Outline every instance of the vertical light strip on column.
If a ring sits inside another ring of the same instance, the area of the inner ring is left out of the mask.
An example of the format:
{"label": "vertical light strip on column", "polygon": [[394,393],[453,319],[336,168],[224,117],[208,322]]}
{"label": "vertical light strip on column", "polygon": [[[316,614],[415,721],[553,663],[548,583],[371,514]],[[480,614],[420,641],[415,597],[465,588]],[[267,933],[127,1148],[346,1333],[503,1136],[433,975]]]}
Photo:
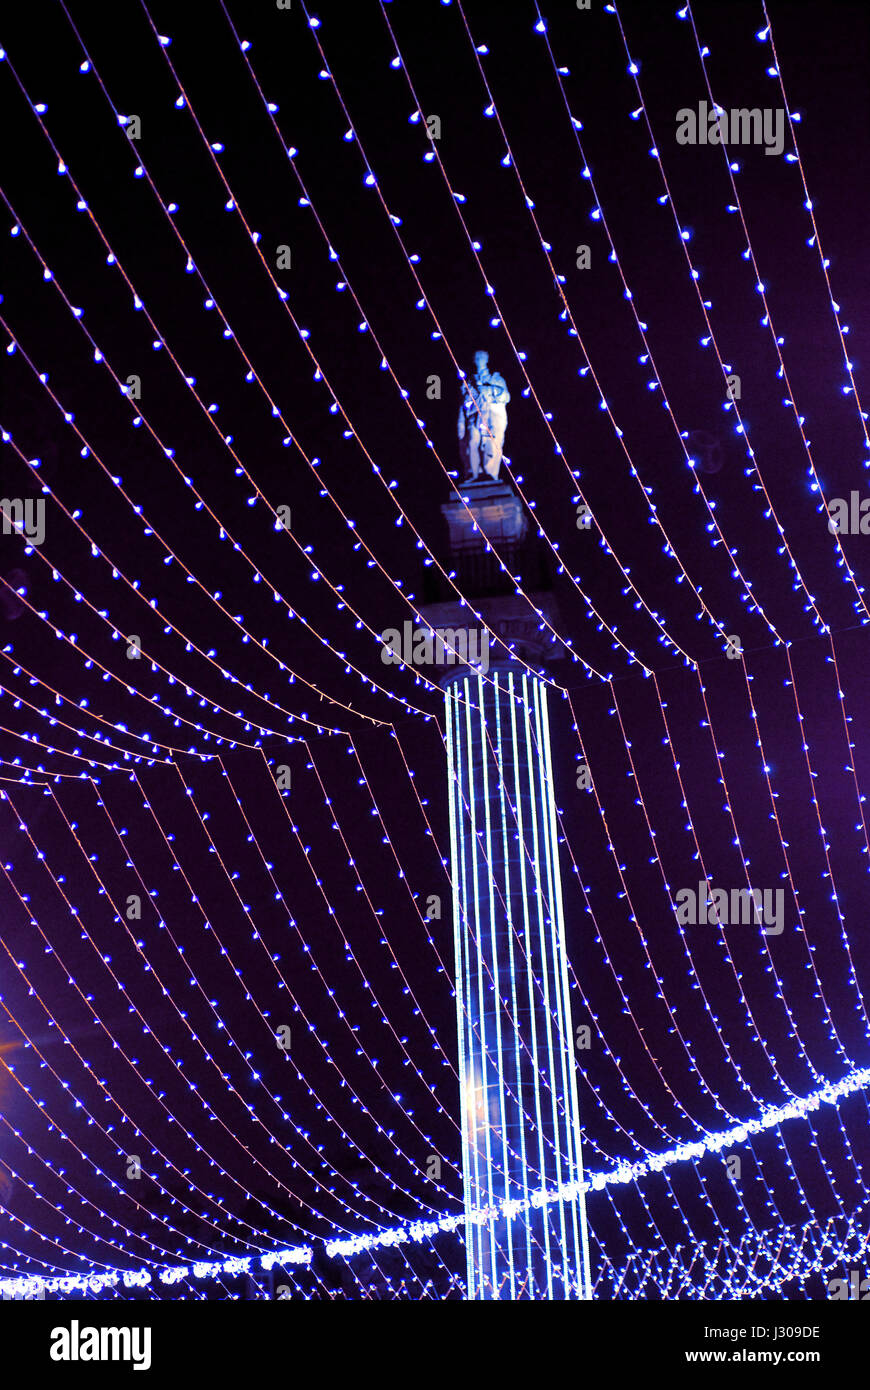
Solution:
{"label": "vertical light strip on column", "polygon": [[[469,916],[473,925],[472,943],[476,954],[476,992],[469,1018],[473,1032],[476,1023],[479,1040],[472,1054],[477,1059],[474,1094],[481,1093],[481,1105],[475,1105],[474,1143],[479,1155],[478,1130],[482,1128],[486,1158],[482,1165],[486,1184],[478,1186],[476,1207],[491,1208],[498,1199],[494,1181],[492,1146],[492,1130],[489,1089],[489,1040],[487,1035],[485,1009],[484,954],[482,947],[477,817],[478,797],[474,771],[474,735],[470,684],[467,677],[464,682],[466,741],[466,773],[467,799],[470,821],[468,839],[471,845],[473,894]],[[498,1277],[498,1267],[495,1222],[487,1221],[479,1226],[482,1257],[488,1240],[488,1259],[479,1261],[478,1274],[484,1285],[488,1277],[494,1284]],[[479,1173],[481,1165],[479,1161],[476,1168]]]}
{"label": "vertical light strip on column", "polygon": [[[482,770],[481,793],[486,823],[486,863],[488,867],[489,930],[490,936],[490,987],[492,991],[495,1032],[497,1086],[496,1091],[501,1138],[502,1162],[501,1182],[491,1182],[491,1189],[494,1193],[494,1202],[503,1201],[511,1196],[510,1184],[511,1166],[508,1149],[508,1119],[506,1109],[501,999],[502,967],[505,963],[506,923],[497,921],[495,899],[496,861],[494,857],[490,808],[490,772],[489,741],[486,724],[485,689],[483,677],[478,675],[477,690]],[[511,1222],[505,1218],[504,1244],[507,1257],[507,1276],[510,1299],[516,1296]],[[492,1105],[490,1097],[492,1070],[488,1051],[486,1057],[486,1084],[488,1122],[492,1121]],[[493,1220],[492,1227],[496,1244],[501,1223]],[[497,765],[494,769],[497,781],[501,781],[501,770]],[[499,693],[494,688],[495,701]]]}
{"label": "vertical light strip on column", "polygon": [[540,713],[539,726],[539,740],[544,778],[543,799],[549,826],[550,860],[552,867],[551,903],[552,907],[553,956],[558,991],[562,1002],[561,1015],[563,1031],[562,1057],[566,1084],[565,1096],[568,1113],[567,1134],[570,1147],[570,1167],[566,1178],[569,1183],[576,1183],[579,1197],[571,1206],[575,1228],[575,1240],[579,1240],[577,1279],[582,1299],[591,1299],[591,1277],[585,1197],[581,1190],[583,1175],[580,1116],[567,966],[567,948],[558,847],[558,837],[547,697],[547,692],[542,683],[537,683],[537,693]]}
{"label": "vertical light strip on column", "polygon": [[[548,1035],[554,1060],[551,1075],[553,1090],[555,1132],[557,1137],[556,1180],[559,1184],[570,1181],[574,1170],[574,1141],[568,1069],[573,1069],[573,1058],[568,1052],[571,1027],[566,1027],[565,1004],[562,993],[555,903],[556,884],[553,867],[555,849],[548,811],[548,796],[541,716],[541,704],[545,690],[539,681],[531,683],[534,706],[534,732],[528,731],[536,753],[529,766],[535,769],[540,838],[542,853],[541,869],[546,878],[546,891],[542,884],[538,899],[546,910],[543,914],[542,958],[546,961],[545,973],[551,984],[551,994],[547,1016]],[[580,1246],[575,1209],[560,1203],[560,1221],[562,1248],[562,1276],[565,1289],[576,1288],[577,1262]],[[560,1080],[561,1105],[557,1105],[556,1088],[557,1076]]]}
{"label": "vertical light strip on column", "polygon": [[[468,936],[464,914],[465,896],[460,887],[464,882],[464,843],[460,855],[458,827],[461,823],[461,806],[457,805],[460,794],[459,774],[457,756],[458,726],[458,709],[455,684],[445,689],[448,777],[448,801],[451,856],[451,875],[455,965],[455,983],[460,1091],[460,1119],[464,1199],[467,1212],[469,1205],[470,1166],[469,1139],[468,1053],[466,1043],[467,995],[467,964]],[[468,1298],[472,1299],[474,1270],[471,1230],[467,1230],[466,1249],[466,1281]]]}
{"label": "vertical light strip on column", "polygon": [[[554,1165],[548,1174],[551,1181],[559,1182],[562,1169],[561,1121],[556,1084],[558,1073],[558,1037],[554,1040],[553,1025],[553,1003],[551,997],[552,972],[550,966],[546,926],[544,889],[541,854],[541,818],[540,759],[534,745],[530,720],[531,686],[538,684],[524,673],[522,679],[522,704],[530,811],[531,851],[537,921],[538,954],[530,956],[530,961],[537,960],[538,970],[530,973],[539,974],[543,993],[542,1030],[546,1039],[548,1063],[546,1075],[555,1159]],[[567,1284],[566,1267],[568,1237],[565,1225],[564,1204],[551,1208],[558,1226],[558,1248],[561,1254],[563,1288]],[[542,1209],[542,1219],[549,1228],[551,1216]],[[554,1272],[551,1263],[548,1270],[548,1280]]]}

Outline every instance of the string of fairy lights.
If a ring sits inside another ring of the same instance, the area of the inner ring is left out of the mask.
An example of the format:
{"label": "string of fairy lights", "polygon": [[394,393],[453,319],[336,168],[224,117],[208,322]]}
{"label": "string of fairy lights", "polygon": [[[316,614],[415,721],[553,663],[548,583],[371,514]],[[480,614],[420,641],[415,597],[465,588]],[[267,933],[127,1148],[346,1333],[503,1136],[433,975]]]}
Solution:
{"label": "string of fairy lights", "polygon": [[[0,1049],[0,1105],[11,1087],[26,1119],[0,1112],[2,1168],[31,1201],[27,1220],[0,1206],[0,1292],[9,1297],[239,1297],[239,1279],[252,1280],[253,1296],[338,1297],[434,1297],[463,1296],[454,1256],[465,1224],[587,1198],[598,1297],[747,1297],[823,1273],[866,1250],[867,1172],[860,1141],[870,1118],[869,1022],[846,881],[870,872],[870,846],[841,641],[779,508],[738,398],[721,402],[745,448],[746,503],[789,572],[802,617],[793,628],[765,608],[762,582],[729,539],[665,386],[663,356],[601,199],[570,84],[536,0],[529,27],[547,58],[599,228],[639,338],[642,385],[665,409],[683,465],[679,485],[705,509],[691,517],[770,640],[726,666],[742,678],[731,691],[758,755],[756,786],[788,907],[788,957],[762,932],[750,967],[742,940],[722,929],[703,945],[679,917],[674,889],[691,861],[708,888],[732,860],[752,894],[751,819],[726,767],[729,736],[707,686],[724,657],[693,649],[631,558],[630,537],[604,531],[540,385],[542,365],[520,342],[471,225],[480,210],[457,186],[437,142],[424,136],[425,102],[401,37],[402,7],[381,2],[397,105],[412,99],[410,118],[481,280],[483,303],[553,446],[564,506],[585,507],[609,569],[595,598],[539,515],[538,481],[504,466],[589,631],[604,635],[620,666],[608,672],[584,657],[584,627],[567,631],[516,588],[585,679],[579,688],[535,667],[474,607],[382,467],[320,344],[275,273],[169,49],[145,3],[141,11],[188,120],[252,251],[248,274],[265,275],[318,384],[331,428],[365,460],[371,494],[492,640],[495,658],[509,657],[559,695],[576,760],[590,772],[584,830],[556,806],[567,861],[566,916],[575,911],[607,990],[600,995],[569,951],[570,990],[600,1043],[598,1057],[576,1054],[581,1114],[590,1113],[585,1181],[472,1213],[462,1211],[454,1053],[437,1010],[454,991],[450,939],[422,905],[435,889],[449,897],[449,856],[415,768],[423,734],[443,761],[437,681],[400,659],[401,682],[339,647],[364,632],[377,654],[382,616],[361,584],[339,577],[339,548],[386,585],[401,613],[425,622],[398,561],[354,517],[253,359],[148,165],[65,3],[59,7],[81,53],[79,73],[103,94],[116,147],[154,198],[181,260],[259,412],[278,429],[281,447],[318,482],[330,533],[316,544],[280,518],[285,501],[260,485],[220,414],[91,207],[82,178],[7,52],[0,59],[103,254],[113,293],[143,324],[223,451],[243,505],[258,516],[258,551],[218,505],[126,382],[116,355],[86,321],[94,307],[55,274],[25,211],[0,190],[22,276],[36,276],[58,296],[93,371],[130,405],[130,425],[226,554],[226,594],[211,587],[51,386],[36,332],[0,313],[8,358],[28,379],[96,482],[108,489],[155,558],[143,580],[93,506],[60,494],[20,428],[1,421],[5,452],[50,507],[49,544],[31,544],[3,499],[3,517],[63,601],[33,601],[24,583],[2,583],[73,664],[44,668],[4,643],[0,696],[15,716],[3,731],[0,825],[13,946],[0,936],[9,988],[0,1001],[13,1043]],[[512,210],[528,220],[554,286],[553,309],[592,407],[604,415],[661,549],[721,653],[732,624],[709,602],[689,551],[673,536],[609,395],[488,73],[489,48],[462,0],[441,0],[452,39],[466,43],[480,83],[481,117],[499,130]],[[259,75],[257,55],[222,0],[219,6],[302,214],[311,221],[373,355],[444,491],[452,475],[306,177],[304,139],[295,147]],[[331,64],[330,28],[303,4],[301,25],[408,276],[395,299],[463,375],[425,258],[414,252],[360,119]],[[806,458],[810,506],[825,520],[831,513],[739,189],[740,166],[723,143],[727,215],[740,221],[747,292],[759,295],[787,408]],[[641,64],[618,6],[610,3],[642,120],[704,328],[698,344],[727,384],[732,371],[641,87]],[[829,831],[832,800],[798,655],[809,643],[825,646],[826,695],[856,816],[848,856]],[[770,712],[760,709],[751,684],[771,659],[779,662],[809,827],[799,853],[790,843]],[[767,9],[760,31],[789,121],[784,160],[797,171],[818,258],[865,447],[870,440],[808,185]],[[723,799],[713,827],[663,686],[682,667],[685,695],[701,713],[693,747]],[[317,645],[335,678],[325,681],[259,631],[264,598]],[[318,604],[288,589],[276,547],[289,545],[311,582],[331,594],[337,625],[324,629]],[[666,791],[635,748],[638,674],[664,753]],[[835,528],[822,528],[858,625],[870,621],[859,576]],[[425,887],[399,811],[375,790],[389,758],[427,862]],[[709,55],[689,4],[673,16],[691,29],[711,106]],[[313,797],[302,801],[279,781],[286,758],[305,771]],[[607,745],[585,733],[589,697],[606,702]],[[630,783],[631,824],[602,769],[606,758]],[[274,1039],[289,1022],[310,1041],[306,1060]],[[612,899],[587,884],[589,855],[608,868]],[[806,907],[813,873],[827,884],[825,920]],[[721,1159],[740,1150],[752,1167],[752,1192]],[[634,865],[650,867],[665,937]],[[624,633],[624,610],[643,615],[643,646]],[[182,575],[187,607],[160,582],[161,570]],[[353,772],[353,797],[334,776],[336,749]],[[357,829],[362,815],[381,848],[367,856]],[[278,1051],[293,1099],[273,1089]],[[139,631],[135,680],[122,658]],[[268,848],[258,825],[268,803],[273,827]],[[144,1184],[121,1180],[133,1154]],[[82,608],[82,633],[68,625],[72,603]],[[220,642],[196,636],[218,622]],[[233,611],[247,582],[248,613]]]}
{"label": "string of fairy lights", "polygon": [[[748,1135],[816,1111],[823,1104],[836,1106],[841,1097],[864,1090],[870,1081],[870,1070],[853,1073],[835,1086],[825,1088],[793,1104],[770,1111],[731,1130],[708,1136],[705,1140],[656,1155],[646,1164],[622,1165],[608,1173],[593,1174],[583,1185],[584,1191],[600,1191],[613,1184],[627,1184],[650,1172],[661,1172],[672,1165],[698,1159],[708,1153],[746,1143]],[[483,1219],[490,1213],[478,1212],[439,1218],[434,1221],[419,1221],[361,1236],[328,1241],[324,1244],[329,1257],[350,1257],[374,1249],[399,1249],[408,1242],[418,1243],[442,1233],[453,1233],[469,1219]],[[114,1286],[121,1280],[129,1287],[150,1282],[149,1272],[111,1270],[105,1274],[42,1281],[51,1292],[95,1291]],[[231,1257],[219,1262],[193,1261],[190,1266],[171,1266],[160,1269],[158,1276],[165,1284],[193,1277],[200,1279],[212,1277],[222,1272],[230,1274],[249,1273],[254,1257]],[[310,1265],[314,1253],[309,1245],[268,1252],[258,1260],[259,1267]],[[529,1204],[538,1206],[558,1202],[571,1202],[576,1195],[568,1187],[556,1191],[544,1189],[532,1194]],[[511,1220],[522,1213],[523,1203],[515,1200],[501,1204]],[[847,1218],[850,1238],[859,1233],[866,1244],[867,1238],[859,1221]],[[23,1292],[11,1279],[1,1286],[10,1293]],[[783,1274],[783,1283],[795,1277],[793,1270]],[[764,1234],[755,1233],[760,1244]],[[758,1279],[761,1287],[770,1281]],[[785,1232],[786,1241],[793,1234]]]}

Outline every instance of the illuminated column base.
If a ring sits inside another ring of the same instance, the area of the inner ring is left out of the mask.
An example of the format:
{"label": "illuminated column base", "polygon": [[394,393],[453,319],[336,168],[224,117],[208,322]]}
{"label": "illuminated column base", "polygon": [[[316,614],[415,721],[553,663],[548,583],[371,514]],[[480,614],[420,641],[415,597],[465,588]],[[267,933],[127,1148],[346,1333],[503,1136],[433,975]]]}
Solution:
{"label": "illuminated column base", "polygon": [[493,664],[485,677],[466,668],[444,680],[450,789],[450,813],[468,1292],[469,1299],[585,1299],[591,1296],[584,1197],[535,1206],[534,1193],[582,1183],[580,1135],[545,684],[516,662]]}

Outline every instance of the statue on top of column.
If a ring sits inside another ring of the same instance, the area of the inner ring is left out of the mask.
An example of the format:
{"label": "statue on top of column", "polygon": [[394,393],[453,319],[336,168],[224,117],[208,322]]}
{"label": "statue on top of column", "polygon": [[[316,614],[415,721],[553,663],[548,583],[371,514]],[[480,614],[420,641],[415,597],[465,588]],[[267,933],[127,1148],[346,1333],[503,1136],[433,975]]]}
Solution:
{"label": "statue on top of column", "polygon": [[489,354],[481,349],[474,356],[475,372],[472,377],[463,379],[462,398],[458,421],[458,435],[461,453],[466,469],[466,480],[477,480],[483,471],[494,480],[498,479],[507,421],[507,406],[511,395],[501,374],[488,370]]}

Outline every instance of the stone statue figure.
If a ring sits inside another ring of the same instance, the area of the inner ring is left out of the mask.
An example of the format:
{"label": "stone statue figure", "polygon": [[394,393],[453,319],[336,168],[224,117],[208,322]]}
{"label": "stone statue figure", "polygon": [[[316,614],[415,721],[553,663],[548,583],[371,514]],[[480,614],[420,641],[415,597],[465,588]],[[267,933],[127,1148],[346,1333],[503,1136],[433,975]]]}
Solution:
{"label": "stone statue figure", "polygon": [[458,436],[460,443],[460,452],[466,465],[466,479],[479,479],[482,468],[493,480],[498,478],[507,421],[507,406],[510,396],[505,380],[499,373],[490,372],[488,352],[480,350],[474,354],[475,374],[463,381],[463,392],[458,421]]}

